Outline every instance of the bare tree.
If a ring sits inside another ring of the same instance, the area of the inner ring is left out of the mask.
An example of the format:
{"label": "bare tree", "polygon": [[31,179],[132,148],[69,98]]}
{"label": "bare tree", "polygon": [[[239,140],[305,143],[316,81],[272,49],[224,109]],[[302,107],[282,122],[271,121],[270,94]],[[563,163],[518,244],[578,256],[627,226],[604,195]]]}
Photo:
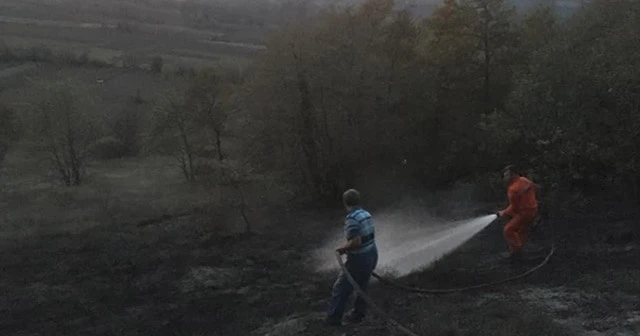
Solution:
{"label": "bare tree", "polygon": [[195,181],[196,177],[195,170],[195,159],[194,138],[198,123],[193,113],[187,109],[184,99],[180,94],[172,93],[166,94],[163,102],[154,109],[154,117],[153,136],[163,151],[167,151],[175,157],[180,168],[188,181]]}
{"label": "bare tree", "polygon": [[235,205],[238,209],[242,217],[245,224],[245,234],[253,234],[253,229],[247,214],[248,210],[248,206],[246,196],[243,187],[243,185],[249,181],[250,171],[246,169],[247,165],[244,165],[239,168],[234,167],[227,163],[220,162],[219,165],[225,182],[231,185],[236,192],[236,200]]}
{"label": "bare tree", "polygon": [[223,93],[225,83],[222,77],[213,69],[204,69],[196,74],[185,94],[185,103],[187,108],[195,117],[201,121],[201,125],[208,131],[213,132],[213,142],[216,149],[218,158],[220,161],[224,160],[224,155],[222,149],[222,135],[225,128],[225,123],[227,119],[227,115],[225,110]]}
{"label": "bare tree", "polygon": [[42,146],[47,149],[51,156],[53,166],[60,176],[63,183],[68,186],[76,186],[82,183],[86,168],[86,162],[89,144],[96,138],[97,133],[89,116],[90,110],[87,100],[80,97],[88,97],[79,93],[77,88],[66,82],[60,82],[51,84],[45,84],[41,91],[42,97],[35,107],[35,133]]}
{"label": "bare tree", "polygon": [[165,151],[168,151],[175,156],[187,180],[194,181],[200,168],[212,168],[209,163],[202,165],[208,158],[203,154],[207,145],[212,144],[215,148],[218,161],[223,161],[225,157],[222,148],[222,137],[225,130],[227,115],[226,111],[229,107],[231,96],[231,86],[226,77],[211,69],[206,69],[198,71],[184,91],[172,92],[164,96],[164,100],[155,110],[154,137]]}

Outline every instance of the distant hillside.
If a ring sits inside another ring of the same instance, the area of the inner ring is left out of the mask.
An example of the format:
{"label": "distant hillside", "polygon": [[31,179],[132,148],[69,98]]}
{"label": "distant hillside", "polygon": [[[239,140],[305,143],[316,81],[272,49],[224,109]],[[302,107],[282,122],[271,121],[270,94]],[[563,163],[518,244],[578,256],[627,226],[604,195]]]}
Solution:
{"label": "distant hillside", "polygon": [[[259,43],[264,39],[265,32],[272,28],[280,26],[291,20],[297,20],[316,13],[322,8],[337,3],[354,5],[362,3],[367,0],[60,0],[56,1],[42,0],[1,0],[0,5],[0,22],[10,22],[16,18],[23,19],[88,24],[104,24],[128,27],[133,23],[153,25],[154,29],[168,29],[174,31],[187,27],[205,32],[216,39],[225,41]],[[561,16],[567,16],[574,12],[585,0],[509,0],[522,12],[538,4],[552,5]],[[417,17],[426,17],[444,0],[396,0],[398,7],[408,9]]]}
{"label": "distant hillside", "polygon": [[[519,12],[524,12],[529,9],[538,5],[547,5],[555,8],[556,12],[562,16],[570,15],[572,13],[583,4],[587,0],[508,0],[517,8]],[[399,6],[410,9],[413,14],[423,17],[428,15],[444,1],[440,0],[397,0]],[[350,0],[353,2],[358,3],[364,0]]]}

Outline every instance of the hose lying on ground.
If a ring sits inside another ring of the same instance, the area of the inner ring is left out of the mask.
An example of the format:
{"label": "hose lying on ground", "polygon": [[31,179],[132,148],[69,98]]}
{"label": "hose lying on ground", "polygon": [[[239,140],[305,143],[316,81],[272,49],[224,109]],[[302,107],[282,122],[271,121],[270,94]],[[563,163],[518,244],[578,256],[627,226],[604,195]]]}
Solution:
{"label": "hose lying on ground", "polygon": [[[445,289],[426,289],[409,287],[387,279],[385,279],[374,273],[373,276],[380,281],[387,284],[400,289],[415,293],[434,294],[440,294],[455,293],[486,288],[513,281],[526,277],[546,265],[556,250],[555,243],[551,248],[545,259],[541,263],[529,270],[519,275],[504,279],[499,281],[477,285],[459,288]],[[413,336],[418,336],[417,334],[402,325],[391,317],[375,304],[373,300],[365,293],[362,290],[350,274],[345,265],[340,254],[336,251],[336,257],[340,267],[357,293],[377,314],[406,335]]]}
{"label": "hose lying on ground", "polygon": [[418,335],[405,327],[385,313],[382,309],[378,307],[370,297],[364,293],[360,287],[348,271],[342,259],[340,254],[336,251],[336,257],[340,266],[342,270],[360,298],[362,298],[369,306],[373,310],[381,317],[405,334],[411,336],[418,336]]}
{"label": "hose lying on ground", "polygon": [[[549,226],[551,239],[551,248],[549,252],[541,263],[525,272],[508,278],[493,282],[458,288],[440,289],[429,289],[417,288],[404,285],[389,279],[387,279],[374,272],[372,276],[382,283],[403,290],[414,293],[431,294],[446,294],[464,292],[492,287],[509,282],[521,279],[535,272],[547,264],[550,259],[554,254],[556,250],[556,235],[553,226]],[[543,221],[543,217],[538,217],[534,226],[534,228],[540,226]]]}
{"label": "hose lying on ground", "polygon": [[375,273],[371,275],[384,284],[414,293],[433,294],[443,294],[463,292],[474,290],[487,288],[513,281],[526,277],[546,265],[555,252],[555,244],[541,263],[525,272],[515,276],[493,282],[458,288],[442,289],[426,289],[407,286],[383,277]]}

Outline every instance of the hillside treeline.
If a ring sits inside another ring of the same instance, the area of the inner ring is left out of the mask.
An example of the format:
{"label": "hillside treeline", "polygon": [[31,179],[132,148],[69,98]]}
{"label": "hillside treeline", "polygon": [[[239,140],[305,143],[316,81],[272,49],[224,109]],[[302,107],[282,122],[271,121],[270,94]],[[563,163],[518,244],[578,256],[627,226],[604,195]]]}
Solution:
{"label": "hillside treeline", "polygon": [[243,102],[254,123],[256,157],[271,169],[284,169],[319,195],[334,195],[344,188],[362,181],[367,172],[399,171],[428,187],[442,186],[461,179],[482,179],[507,164],[516,163],[548,188],[563,188],[582,191],[607,189],[637,198],[640,167],[637,149],[640,142],[640,40],[637,36],[640,11],[640,2],[629,0],[593,0],[569,19],[559,20],[550,8],[538,7],[521,16],[503,0],[446,0],[427,20],[416,20],[405,12],[394,10],[392,0],[371,0],[356,8],[327,10],[311,19],[289,26],[270,36],[266,51],[257,61],[246,82]]}
{"label": "hillside treeline", "polygon": [[[162,95],[144,125],[136,118],[112,116],[118,120],[106,122],[90,116],[71,88],[64,85],[50,87],[36,98],[29,118],[6,107],[0,108],[0,159],[21,134],[33,134],[51,156],[66,185],[80,184],[87,160],[112,158],[160,147],[165,154],[174,156],[187,181],[199,181],[198,175],[218,170],[223,160],[248,176],[267,178],[269,187],[276,185],[289,194],[334,198],[347,187],[372,185],[378,176],[426,189],[445,187],[462,180],[499,185],[499,169],[514,162],[546,190],[581,193],[605,190],[632,200],[640,196],[638,147],[640,143],[640,41],[639,37],[640,3],[632,0],[593,0],[570,17],[560,19],[551,7],[541,6],[520,14],[505,0],[445,0],[430,17],[421,20],[397,8],[392,0],[369,0],[358,6],[336,6],[291,22],[271,34],[265,42],[267,47],[249,68],[241,72],[206,69],[179,80],[189,82]],[[133,100],[142,107],[145,103],[138,93]],[[503,194],[503,186],[493,188]]]}

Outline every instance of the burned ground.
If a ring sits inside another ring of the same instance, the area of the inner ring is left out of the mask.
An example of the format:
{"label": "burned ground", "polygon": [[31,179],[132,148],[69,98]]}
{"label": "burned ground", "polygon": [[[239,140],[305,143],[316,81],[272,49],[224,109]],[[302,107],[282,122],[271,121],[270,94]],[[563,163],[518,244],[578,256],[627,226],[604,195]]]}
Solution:
{"label": "burned ground", "polygon": [[[261,233],[250,235],[230,235],[197,224],[203,219],[194,215],[141,227],[129,223],[95,227],[78,233],[60,233],[26,237],[21,240],[2,240],[2,329],[8,335],[39,335],[45,329],[48,335],[234,335],[245,334],[268,335],[398,335],[373,314],[364,324],[339,330],[329,329],[321,324],[334,274],[315,274],[311,265],[310,248],[319,246],[318,237],[327,232],[328,224],[338,218],[340,212],[297,209],[292,222],[274,215]],[[528,278],[483,291],[436,296],[410,294],[378,284],[372,287],[372,296],[387,313],[420,334],[443,335],[579,335],[589,332],[596,335],[631,335],[638,327],[638,271],[635,263],[640,253],[637,243],[630,242],[616,246],[593,242],[571,240],[561,233],[557,238],[558,250],[549,264]],[[523,271],[522,267],[514,268],[496,256],[503,248],[498,224],[494,224],[456,252],[427,270],[400,279],[403,283],[428,288],[462,286],[495,280]],[[534,245],[548,247],[548,231],[540,229],[533,237]]]}

